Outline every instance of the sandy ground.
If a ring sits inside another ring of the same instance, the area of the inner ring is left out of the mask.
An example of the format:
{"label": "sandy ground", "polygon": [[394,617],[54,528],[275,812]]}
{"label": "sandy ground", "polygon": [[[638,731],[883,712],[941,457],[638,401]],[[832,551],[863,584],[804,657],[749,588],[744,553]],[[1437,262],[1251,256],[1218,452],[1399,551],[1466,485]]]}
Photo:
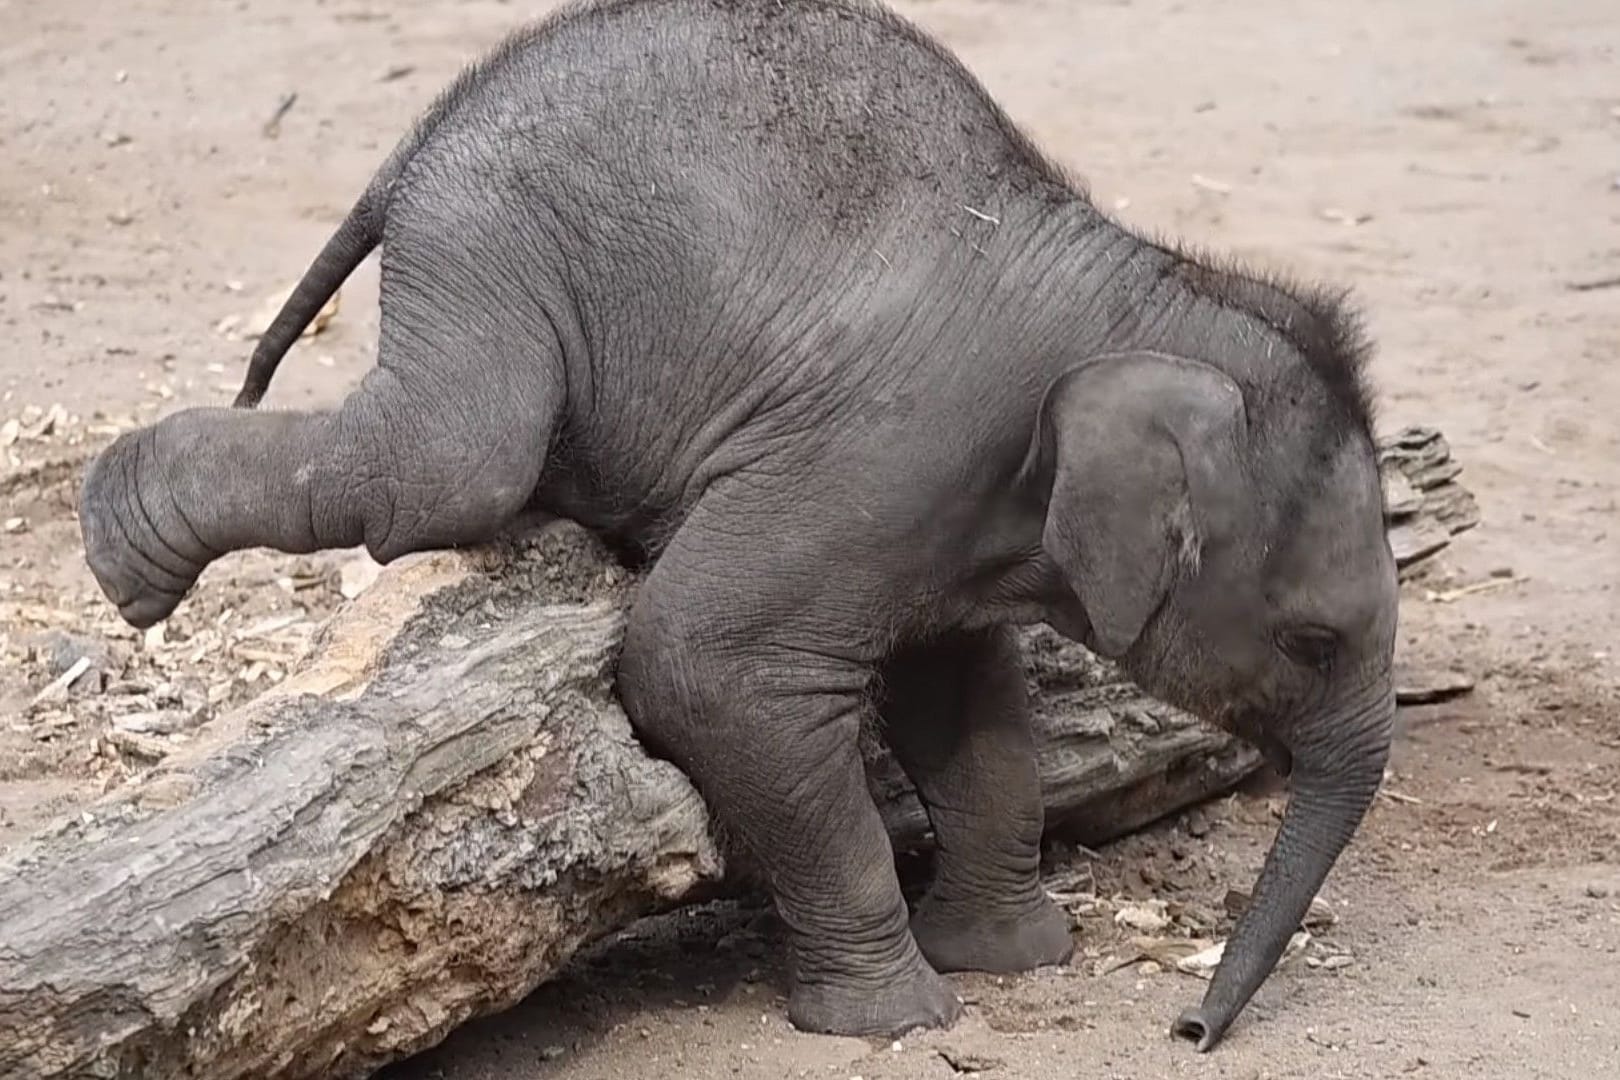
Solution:
{"label": "sandy ground", "polygon": [[[1076,966],[1014,979],[961,978],[971,1012],[957,1029],[887,1044],[796,1035],[782,1018],[781,940],[756,907],[722,907],[669,917],[601,945],[511,1014],[471,1026],[391,1075],[476,1080],[782,1077],[945,1078],[976,1071],[999,1077],[1620,1077],[1620,722],[1615,647],[1620,556],[1620,286],[1620,197],[1620,10],[1606,0],[1191,4],[1157,0],[935,0],[900,5],[959,51],[1010,111],[1125,219],[1243,257],[1353,285],[1370,312],[1386,428],[1422,421],[1444,428],[1485,516],[1408,594],[1401,645],[1407,658],[1462,668],[1480,681],[1472,696],[1404,714],[1390,790],[1323,891],[1338,917],[1306,956],[1273,977],[1219,1052],[1199,1057],[1165,1035],[1170,1018],[1202,990],[1188,975],[1097,970],[1125,953],[1106,908],[1079,918]],[[143,767],[139,742],[107,746],[103,716],[88,706],[23,713],[51,673],[41,630],[84,634],[119,652],[134,701],[195,716],[257,692],[338,599],[339,555],[298,562],[245,554],[215,567],[164,642],[143,641],[113,625],[83,569],[70,507],[76,456],[116,425],[190,403],[228,401],[248,352],[236,333],[263,301],[295,279],[404,126],[461,64],[546,5],[475,0],[0,1],[0,423],[0,469],[0,845]],[[1227,888],[1248,886],[1272,829],[1276,792],[1261,787],[1088,856],[1053,853],[1053,874],[1087,879],[1100,897],[1163,899],[1218,913]],[[374,261],[345,290],[337,319],[290,358],[271,398],[280,406],[334,401],[370,363],[376,328]],[[215,648],[207,635],[226,618],[257,622],[259,647]],[[264,125],[296,93],[275,130]]]}

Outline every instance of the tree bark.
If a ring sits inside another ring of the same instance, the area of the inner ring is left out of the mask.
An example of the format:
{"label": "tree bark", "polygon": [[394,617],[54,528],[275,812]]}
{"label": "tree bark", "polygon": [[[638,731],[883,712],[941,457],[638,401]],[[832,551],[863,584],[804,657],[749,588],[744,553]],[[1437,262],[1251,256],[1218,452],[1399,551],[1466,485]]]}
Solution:
{"label": "tree bark", "polygon": [[[323,628],[309,663],[134,784],[28,839],[0,867],[0,1077],[354,1077],[436,1042],[462,1020],[514,1004],[589,941],[645,915],[736,889],[747,875],[716,846],[702,801],[680,771],[643,753],[612,695],[612,672],[633,582],[580,530],[560,525],[492,550],[404,559]],[[1260,765],[1253,750],[1144,695],[1108,665],[1042,627],[1025,631],[1049,830],[1098,844],[1231,786]],[[1436,433],[1407,432],[1386,444],[1392,541],[1409,569],[1477,519]],[[927,819],[892,758],[869,746],[872,789],[899,850],[927,843]]]}

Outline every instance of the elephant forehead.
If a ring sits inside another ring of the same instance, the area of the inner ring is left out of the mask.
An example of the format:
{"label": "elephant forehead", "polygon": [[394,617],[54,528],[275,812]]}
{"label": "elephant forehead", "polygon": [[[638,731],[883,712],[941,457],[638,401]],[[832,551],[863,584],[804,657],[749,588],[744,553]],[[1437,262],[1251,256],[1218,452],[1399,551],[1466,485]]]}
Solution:
{"label": "elephant forehead", "polygon": [[1348,630],[1365,621],[1378,621],[1385,609],[1394,605],[1394,567],[1384,537],[1383,506],[1376,461],[1371,452],[1353,440],[1349,440],[1325,460],[1322,471],[1304,479],[1304,488],[1289,514],[1280,519],[1268,553],[1272,589],[1282,598],[1295,600],[1302,609],[1321,608],[1324,617]]}

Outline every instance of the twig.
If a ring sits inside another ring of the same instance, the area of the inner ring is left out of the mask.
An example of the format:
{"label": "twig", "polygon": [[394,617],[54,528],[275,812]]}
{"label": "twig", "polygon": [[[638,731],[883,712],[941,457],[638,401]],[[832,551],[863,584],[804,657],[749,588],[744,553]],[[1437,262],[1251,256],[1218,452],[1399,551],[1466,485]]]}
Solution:
{"label": "twig", "polygon": [[1381,789],[1380,794],[1384,797],[1398,803],[1412,805],[1422,805],[1422,800],[1416,797],[1404,794],[1388,789]]}
{"label": "twig", "polygon": [[296,91],[287,94],[283,97],[271,117],[262,127],[262,133],[264,137],[274,139],[279,135],[281,121],[294,105],[298,96]]}
{"label": "twig", "polygon": [[71,686],[89,670],[92,665],[91,658],[82,655],[64,672],[45,687],[32,699],[30,706],[34,707],[44,702],[65,697]]}
{"label": "twig", "polygon": [[962,209],[971,215],[983,221],[999,226],[1001,222],[999,218],[986,213],[973,207],[963,204]]}
{"label": "twig", "polygon": [[1576,282],[1566,282],[1565,287],[1568,291],[1581,292],[1601,290],[1620,287],[1620,275],[1592,280]]}
{"label": "twig", "polygon": [[1502,578],[1491,578],[1454,589],[1428,593],[1426,599],[1438,603],[1449,603],[1465,597],[1484,593],[1507,587],[1511,585],[1528,581],[1529,577],[1521,576]]}

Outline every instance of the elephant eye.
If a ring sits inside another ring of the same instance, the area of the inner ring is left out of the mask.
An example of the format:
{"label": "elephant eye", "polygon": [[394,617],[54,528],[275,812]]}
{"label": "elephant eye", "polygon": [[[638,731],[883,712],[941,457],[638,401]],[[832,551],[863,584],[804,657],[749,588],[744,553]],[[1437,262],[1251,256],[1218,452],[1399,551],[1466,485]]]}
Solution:
{"label": "elephant eye", "polygon": [[1278,635],[1278,646],[1293,662],[1325,674],[1331,670],[1338,648],[1338,636],[1331,630],[1321,627],[1305,627],[1285,631]]}

